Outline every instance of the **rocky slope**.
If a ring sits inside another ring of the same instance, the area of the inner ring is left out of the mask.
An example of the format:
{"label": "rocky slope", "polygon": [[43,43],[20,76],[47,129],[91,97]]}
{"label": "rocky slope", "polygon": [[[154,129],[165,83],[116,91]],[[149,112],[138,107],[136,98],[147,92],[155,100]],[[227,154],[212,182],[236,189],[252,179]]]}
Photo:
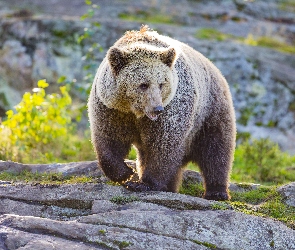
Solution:
{"label": "rocky slope", "polygon": [[[52,91],[56,86],[56,81],[60,76],[64,75],[82,85],[86,83],[83,79],[85,72],[81,69],[85,63],[81,58],[89,49],[91,43],[98,42],[104,51],[96,51],[94,64],[98,66],[106,51],[126,30],[138,29],[143,21],[121,20],[119,16],[143,18],[169,17],[166,23],[150,23],[151,27],[162,33],[187,43],[207,56],[217,65],[228,80],[232,91],[237,114],[239,132],[249,132],[255,136],[269,136],[278,142],[284,149],[294,153],[295,145],[295,77],[294,73],[295,61],[294,54],[282,53],[273,48],[264,48],[247,45],[235,39],[226,39],[222,41],[196,39],[196,32],[209,27],[231,36],[247,38],[250,33],[255,37],[265,36],[275,38],[289,45],[294,45],[295,33],[295,15],[287,0],[252,1],[232,0],[216,1],[173,0],[157,1],[117,0],[111,1],[105,0],[95,1],[100,7],[94,18],[102,25],[94,34],[91,41],[77,44],[77,37],[82,34],[85,27],[90,27],[89,22],[78,19],[88,9],[83,0],[44,1],[34,0],[0,0],[0,116],[19,102],[23,93],[35,87],[37,80],[45,78],[52,83]],[[0,171],[20,172],[24,170],[35,172],[57,172],[67,175],[90,175],[96,177],[95,182],[80,184],[44,184],[0,181],[0,249],[166,249],[295,249],[295,231],[280,222],[270,219],[236,212],[227,204],[179,194],[157,192],[143,193],[133,193],[119,186],[111,185],[94,162],[62,164],[32,165],[17,164],[12,162],[0,162]],[[287,205],[295,207],[295,185],[292,183],[278,189]],[[192,172],[185,172],[184,181],[189,180],[200,181],[200,177]],[[230,190],[243,191],[242,187],[232,184]]]}
{"label": "rocky slope", "polygon": [[[232,210],[230,206],[222,203],[179,194],[159,192],[133,193],[120,186],[110,185],[95,162],[85,162],[65,164],[30,165],[17,164],[10,162],[0,162],[0,170],[19,172],[24,170],[41,172],[45,171],[60,172],[66,175],[88,174],[97,177],[96,183],[70,184],[57,185],[49,184],[43,185],[37,183],[33,184],[0,182],[0,249],[6,250],[19,249],[70,249],[187,249],[295,249],[295,231],[280,222],[274,220],[241,213]],[[281,188],[282,195],[283,193],[290,204],[294,207],[295,186],[291,184]],[[184,176],[184,181],[195,178],[195,173],[187,172]],[[236,189],[236,185],[232,185],[231,189]]]}
{"label": "rocky slope", "polygon": [[[196,1],[192,0],[138,1],[134,0],[122,1],[118,0],[112,1],[101,0],[93,2],[101,6],[94,18],[102,26],[95,31],[91,39],[78,45],[77,37],[83,33],[84,28],[91,27],[87,21],[80,21],[79,17],[86,12],[89,7],[84,4],[84,0],[45,1],[31,0],[24,0],[20,2],[16,0],[0,0],[0,116],[4,115],[6,110],[18,103],[23,93],[32,89],[36,84],[37,80],[45,78],[55,86],[56,81],[62,75],[66,75],[70,79],[76,79],[77,86],[85,86],[83,66],[86,62],[81,59],[89,49],[91,44],[96,42],[103,48],[102,52],[97,50],[93,64],[97,67],[105,54],[106,50],[127,30],[139,28],[142,23],[149,23],[151,27],[159,32],[173,37],[187,43],[207,56],[218,66],[229,82],[232,92],[237,115],[239,133],[250,133],[257,137],[270,137],[281,145],[284,150],[295,153],[295,77],[294,73],[295,61],[295,55],[276,51],[278,45],[274,45],[270,48],[246,45],[241,39],[266,37],[270,39],[275,39],[286,45],[294,46],[295,32],[295,20],[294,5],[290,0],[248,1],[237,0],[209,1]],[[209,27],[213,28],[233,39],[201,40],[196,38],[196,33]],[[76,94],[85,101],[87,97]]]}

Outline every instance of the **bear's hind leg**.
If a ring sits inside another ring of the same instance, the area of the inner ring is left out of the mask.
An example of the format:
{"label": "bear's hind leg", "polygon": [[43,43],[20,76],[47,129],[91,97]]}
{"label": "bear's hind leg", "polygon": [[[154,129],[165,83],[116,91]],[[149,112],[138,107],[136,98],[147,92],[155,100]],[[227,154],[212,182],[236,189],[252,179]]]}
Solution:
{"label": "bear's hind leg", "polygon": [[205,125],[200,135],[196,138],[193,155],[194,160],[199,166],[203,177],[205,190],[204,197],[205,199],[214,200],[229,200],[230,196],[228,191],[229,181],[229,177],[231,169],[233,159],[234,145],[234,140],[235,136],[233,130],[229,124],[226,131],[220,127],[216,127],[206,128]]}
{"label": "bear's hind leg", "polygon": [[182,178],[183,170],[182,168],[178,168],[177,172],[172,178],[168,184],[167,187],[170,192],[178,192],[179,190],[180,184],[181,186]]}

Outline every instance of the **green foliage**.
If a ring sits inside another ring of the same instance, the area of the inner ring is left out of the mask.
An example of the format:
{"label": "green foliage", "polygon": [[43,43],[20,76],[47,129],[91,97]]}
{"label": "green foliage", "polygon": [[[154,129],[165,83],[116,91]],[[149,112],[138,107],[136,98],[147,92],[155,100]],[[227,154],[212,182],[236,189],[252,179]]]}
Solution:
{"label": "green foliage", "polygon": [[215,203],[211,204],[211,209],[216,210],[228,210],[229,208],[228,204],[225,202],[217,202],[219,203]]}
{"label": "green foliage", "polygon": [[86,152],[89,157],[89,152],[85,151],[92,148],[89,140],[80,140],[77,134],[75,136],[75,127],[72,122],[72,115],[75,114],[77,119],[79,116],[71,106],[72,100],[69,94],[69,86],[60,86],[60,93],[46,94],[45,88],[49,86],[45,80],[38,81],[38,88],[34,88],[32,93],[25,93],[20,103],[15,106],[15,111],[11,110],[7,111],[7,119],[3,121],[0,127],[0,135],[2,139],[0,142],[0,156],[2,160],[6,160],[19,161],[31,163],[46,163],[54,161],[57,159],[60,161],[68,161],[73,157],[78,159]]}
{"label": "green foliage", "polygon": [[[65,76],[61,76],[58,80],[58,83],[65,85],[70,85],[72,89],[79,93],[79,99],[87,99],[89,95],[96,71],[99,66],[97,62],[100,61],[97,57],[98,53],[103,51],[102,46],[97,42],[97,38],[93,37],[97,33],[100,28],[101,24],[93,19],[99,7],[98,5],[94,4],[89,0],[85,0],[85,4],[89,7],[86,13],[81,16],[80,19],[82,21],[89,21],[85,22],[85,26],[81,35],[76,38],[78,46],[80,45],[85,53],[82,58],[83,66],[83,73],[84,77],[82,83],[78,83],[75,79],[73,80],[69,79]],[[86,106],[84,105],[80,110],[85,111]]]}
{"label": "green foliage", "polygon": [[0,180],[6,181],[19,182],[39,183],[42,184],[67,184],[82,183],[91,182],[93,181],[92,177],[84,176],[65,176],[60,173],[43,173],[26,171],[26,170],[19,173],[5,172],[7,171],[0,172]]}
{"label": "green foliage", "polygon": [[83,94],[88,97],[94,79],[95,73],[98,67],[97,61],[99,61],[96,55],[103,50],[101,45],[95,40],[93,36],[97,33],[100,27],[100,23],[93,20],[95,13],[99,8],[99,6],[93,3],[89,0],[85,0],[85,2],[89,7],[88,12],[83,15],[79,18],[83,21],[86,20],[90,20],[90,26],[86,26],[82,35],[79,36],[77,42],[86,49],[86,52],[82,59],[84,63],[83,69],[85,74],[84,82],[81,86],[77,86],[77,84],[73,84],[77,87],[81,94]]}
{"label": "green foliage", "polygon": [[136,160],[137,155],[136,150],[134,147],[132,147],[128,155],[128,159],[132,160]]}
{"label": "green foliage", "polygon": [[259,204],[268,200],[276,194],[276,187],[274,186],[270,187],[266,186],[261,186],[256,189],[252,190],[252,189],[248,191],[244,192],[231,192],[231,201],[235,202],[241,202],[251,204],[255,204],[253,205]]}
{"label": "green foliage", "polygon": [[[295,208],[287,205],[283,201],[283,199],[277,191],[276,192],[277,186],[271,187],[261,187],[256,190],[250,191],[243,193],[232,193],[232,201],[228,203],[237,211],[258,216],[264,216],[273,218],[279,220],[283,222],[288,226],[295,229]],[[254,198],[255,194],[261,198]]]}
{"label": "green foliage", "polygon": [[[266,185],[273,184],[280,184],[287,183],[291,181],[295,181],[295,156],[292,156],[285,152],[282,152],[277,144],[268,139],[251,140],[250,135],[245,134],[239,136],[239,140],[243,142],[238,145],[235,151],[231,180],[235,182],[241,182],[258,183]],[[192,163],[188,163],[187,169],[199,171],[198,166]],[[187,188],[192,189],[190,192],[186,190],[189,194],[194,195],[194,191],[200,193],[199,191],[192,190],[197,187],[192,186]]]}
{"label": "green foliage", "polygon": [[261,204],[256,210],[260,213],[265,214],[269,217],[271,217],[279,220],[285,223],[292,228],[295,229],[295,208],[287,205],[282,201],[282,197],[278,194],[276,194],[276,195],[266,202]]}
{"label": "green foliage", "polygon": [[291,156],[287,153],[282,152],[277,144],[273,142],[268,139],[260,139],[258,140],[252,140],[254,141],[247,140],[238,146],[235,152],[235,159],[232,174],[232,179],[238,182],[244,182],[269,183],[275,183],[277,184],[295,180],[295,170],[293,166],[295,165],[295,156]]}
{"label": "green foliage", "polygon": [[[47,95],[46,96],[45,89],[48,85],[45,80],[40,80],[38,83],[38,88],[34,88],[32,93],[24,93],[22,101],[15,107],[16,113],[12,110],[7,111],[7,120],[2,123],[0,129],[1,137],[5,138],[4,142],[1,141],[1,151],[2,158],[10,158],[13,160],[21,160],[24,156],[21,152],[30,152],[34,158],[34,156],[38,157],[44,155],[48,159],[50,156],[49,147],[58,146],[56,142],[63,141],[67,135],[67,130],[72,129],[71,125],[70,106],[72,101],[65,86],[60,87],[60,93]],[[11,149],[11,151],[6,149]]]}
{"label": "green foliage", "polygon": [[[21,102],[15,107],[15,111],[11,110],[8,111],[6,120],[1,124],[0,131],[1,140],[0,145],[0,159],[5,160],[20,161],[26,163],[40,163],[74,161],[94,159],[95,157],[90,140],[89,131],[77,133],[73,119],[77,121],[81,118],[82,114],[86,110],[84,104],[74,107],[72,105],[72,100],[69,94],[70,88],[79,91],[80,95],[86,99],[89,93],[94,77],[94,73],[98,67],[95,56],[97,50],[101,51],[101,47],[93,38],[99,27],[99,23],[92,21],[89,27],[89,23],[85,23],[84,33],[79,37],[77,42],[87,51],[83,58],[85,76],[83,84],[78,84],[75,80],[71,81],[64,76],[59,77],[58,83],[63,84],[58,93],[46,94],[45,89],[48,85],[45,80],[38,81],[38,88],[34,88],[33,93],[25,93]],[[82,16],[80,20],[92,19],[98,6],[94,4],[89,0],[84,1],[89,7],[87,13]],[[55,35],[61,38],[67,39],[57,30]]]}
{"label": "green foliage", "polygon": [[193,196],[202,197],[205,191],[202,183],[183,183],[183,184],[180,188],[179,193]]}
{"label": "green foliage", "polygon": [[[269,217],[277,219],[283,222],[288,226],[295,229],[295,208],[284,204],[283,199],[277,191],[277,186],[267,187],[269,186],[261,186],[256,189],[242,192],[230,192],[231,196],[231,201],[221,202],[214,204],[210,207],[214,210],[219,210],[228,209],[228,206],[230,206],[235,210],[243,213],[250,214],[258,216]],[[180,190],[180,193],[184,194],[198,197],[202,197],[204,190],[202,184],[198,183],[191,183],[187,184],[183,184]]]}

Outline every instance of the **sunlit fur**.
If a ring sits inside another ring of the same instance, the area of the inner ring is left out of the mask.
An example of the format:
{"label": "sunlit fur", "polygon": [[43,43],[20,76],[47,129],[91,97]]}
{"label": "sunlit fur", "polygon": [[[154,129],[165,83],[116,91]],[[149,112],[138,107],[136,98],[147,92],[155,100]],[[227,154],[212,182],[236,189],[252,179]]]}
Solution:
{"label": "sunlit fur", "polygon": [[[127,183],[126,186],[135,191],[156,190],[177,192],[181,179],[182,167],[191,161],[198,164],[204,178],[205,188],[205,198],[220,200],[229,199],[228,190],[228,181],[232,163],[236,132],[234,111],[228,84],[218,69],[207,59],[189,46],[144,27],[139,31],[129,31],[111,47],[97,72],[92,88],[88,104],[90,125],[92,133],[92,141],[97,154],[98,160],[105,173],[110,179],[124,183],[134,172],[125,164],[124,159],[133,143],[138,150],[137,169],[140,179],[137,183]],[[149,116],[157,106],[164,106],[164,111],[156,120],[152,120]]]}

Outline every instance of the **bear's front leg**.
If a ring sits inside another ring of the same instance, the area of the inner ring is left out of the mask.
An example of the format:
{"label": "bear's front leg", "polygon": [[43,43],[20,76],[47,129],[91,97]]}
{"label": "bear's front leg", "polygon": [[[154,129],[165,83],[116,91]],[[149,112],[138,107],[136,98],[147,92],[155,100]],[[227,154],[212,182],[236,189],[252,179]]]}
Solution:
{"label": "bear's front leg", "polygon": [[112,181],[122,183],[130,178],[134,173],[132,168],[128,167],[124,160],[124,159],[128,153],[130,148],[130,144],[124,143],[119,141],[103,138],[96,138],[93,142],[95,149],[97,154],[98,162],[106,176],[112,180]]}
{"label": "bear's front leg", "polygon": [[[182,152],[178,152],[174,154],[170,151],[163,150],[162,152],[149,148],[148,154],[143,151],[139,150],[138,159],[137,163],[139,164],[138,168],[139,181],[135,182],[131,181],[125,183],[125,187],[130,190],[138,192],[151,191],[158,191],[177,192],[181,181],[182,175],[181,163]],[[167,147],[163,147],[164,150]]]}

